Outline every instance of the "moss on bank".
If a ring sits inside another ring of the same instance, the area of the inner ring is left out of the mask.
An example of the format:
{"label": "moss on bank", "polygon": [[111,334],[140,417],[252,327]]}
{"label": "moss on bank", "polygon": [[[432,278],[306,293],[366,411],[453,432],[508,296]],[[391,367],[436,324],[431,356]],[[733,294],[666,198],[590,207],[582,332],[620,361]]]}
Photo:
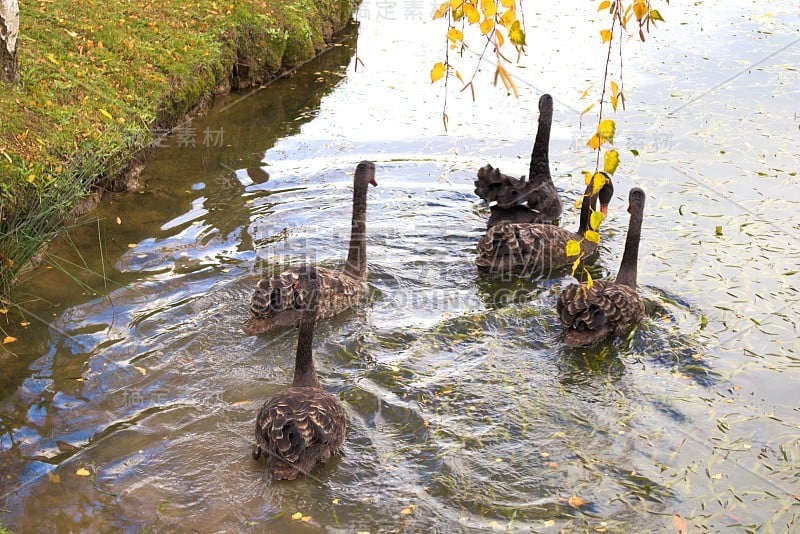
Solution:
{"label": "moss on bank", "polygon": [[220,2],[201,0],[188,3],[171,0],[136,2],[81,0],[42,0],[20,3],[21,32],[19,40],[20,82],[16,86],[0,86],[0,296],[6,294],[17,272],[45,242],[55,237],[69,219],[76,205],[95,188],[118,190],[123,187],[119,178],[133,159],[141,159],[154,136],[176,124],[181,117],[216,93],[261,83],[314,56],[350,19],[355,3],[351,0],[288,0]]}

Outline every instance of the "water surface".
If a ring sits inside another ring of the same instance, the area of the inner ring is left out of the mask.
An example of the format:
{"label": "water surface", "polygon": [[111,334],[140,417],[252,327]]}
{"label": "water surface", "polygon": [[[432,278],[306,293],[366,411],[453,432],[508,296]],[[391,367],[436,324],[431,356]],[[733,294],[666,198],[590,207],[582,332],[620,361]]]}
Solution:
{"label": "water surface", "polygon": [[[1,522],[18,532],[139,530],[190,531],[381,531],[474,530],[630,532],[676,529],[682,519],[694,530],[792,531],[800,508],[798,385],[798,184],[798,16],[792,2],[764,5],[742,1],[723,6],[673,5],[660,9],[667,20],[641,45],[630,41],[623,72],[629,109],[617,115],[617,148],[624,154],[594,276],[613,276],[619,264],[627,221],[627,191],[637,185],[648,193],[639,268],[640,292],[647,302],[647,319],[629,338],[578,352],[561,343],[554,301],[567,276],[538,279],[479,276],[472,263],[488,210],[473,193],[474,172],[487,161],[512,174],[523,174],[535,131],[538,97],[548,91],[556,100],[550,159],[555,181],[569,207],[583,188],[580,172],[594,162],[586,146],[593,118],[580,123],[581,92],[602,74],[603,49],[588,38],[602,27],[593,6],[568,12],[526,6],[529,52],[514,72],[522,94],[517,100],[492,87],[488,65],[477,75],[478,101],[458,92],[448,97],[449,130],[442,130],[442,85],[430,86],[427,74],[442,48],[442,25],[406,18],[401,4],[390,14],[380,2],[364,2],[358,35],[293,74],[260,90],[226,96],[155,149],[143,174],[144,190],[113,197],[48,252],[47,266],[33,272],[16,297],[30,326],[7,325],[17,340],[0,385]],[[300,482],[271,483],[263,465],[251,460],[253,421],[262,401],[291,381],[296,333],[290,329],[248,338],[239,331],[254,283],[263,270],[311,260],[337,268],[346,256],[353,170],[362,158],[376,161],[378,185],[368,195],[369,294],[360,307],[318,325],[313,345],[324,387],[340,396],[349,417],[344,453]],[[568,208],[561,224],[576,227],[577,214]]]}

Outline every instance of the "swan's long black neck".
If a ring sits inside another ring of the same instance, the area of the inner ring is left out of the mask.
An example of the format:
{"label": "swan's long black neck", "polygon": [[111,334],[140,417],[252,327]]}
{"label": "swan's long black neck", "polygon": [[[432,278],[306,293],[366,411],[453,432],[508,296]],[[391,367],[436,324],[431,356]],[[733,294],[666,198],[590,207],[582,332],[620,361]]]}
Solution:
{"label": "swan's long black neck", "polygon": [[549,145],[553,112],[551,100],[549,104],[545,104],[540,108],[539,122],[536,137],[532,151],[529,172],[529,181],[534,184],[546,182],[552,180],[550,172],[549,161]]}
{"label": "swan's long black neck", "polygon": [[638,188],[633,188],[629,195],[629,205],[630,218],[623,255],[616,280],[616,283],[623,284],[635,289],[637,281],[638,259],[638,253],[641,234],[645,196],[644,192]]}
{"label": "swan's long black neck", "polygon": [[597,194],[592,194],[593,185],[590,183],[587,187],[584,193],[581,208],[579,221],[578,234],[582,236],[589,227],[590,213],[596,208]]}
{"label": "swan's long black neck", "polygon": [[299,330],[293,383],[293,387],[321,387],[315,370],[312,352],[313,334],[319,305],[320,295],[319,279],[316,269],[307,266],[301,273],[299,282],[305,290],[307,296],[304,310],[301,316],[298,329]]}
{"label": "swan's long black neck", "polygon": [[344,269],[344,272],[349,275],[360,279],[365,277],[367,269],[366,246],[366,218],[368,181],[362,178],[357,171],[354,183],[353,210],[352,214],[351,233],[348,253]]}

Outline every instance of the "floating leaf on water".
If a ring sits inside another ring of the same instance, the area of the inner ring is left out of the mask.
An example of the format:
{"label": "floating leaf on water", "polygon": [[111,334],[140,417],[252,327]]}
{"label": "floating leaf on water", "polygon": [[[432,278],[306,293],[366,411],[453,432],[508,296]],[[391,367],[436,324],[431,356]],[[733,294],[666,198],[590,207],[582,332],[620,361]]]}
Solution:
{"label": "floating leaf on water", "polygon": [[409,508],[403,508],[400,512],[401,515],[410,515],[412,512],[413,511]]}
{"label": "floating leaf on water", "polygon": [[3,340],[3,344],[8,344],[17,341],[17,338],[16,338],[12,336],[6,336]]}
{"label": "floating leaf on water", "polygon": [[86,477],[91,475],[91,472],[85,468],[82,467],[77,470],[76,473],[77,476]]}
{"label": "floating leaf on water", "polygon": [[21,325],[19,326],[25,327],[29,326],[31,323],[27,321],[23,321],[19,323]]}
{"label": "floating leaf on water", "polygon": [[60,475],[56,474],[57,473],[48,472],[47,475],[50,482],[55,483],[60,483]]}
{"label": "floating leaf on water", "polygon": [[134,243],[129,243],[127,246],[132,249],[132,248],[136,248],[137,245]]}
{"label": "floating leaf on water", "polygon": [[134,366],[135,369],[141,373],[141,374],[146,376],[147,372],[146,368],[141,367],[137,366]]}
{"label": "floating leaf on water", "polygon": [[301,519],[302,522],[310,522],[310,521],[312,517],[310,516],[302,516]]}
{"label": "floating leaf on water", "polygon": [[552,520],[547,520],[543,522],[544,527],[551,527],[555,525],[555,520],[554,520],[550,519]]}
{"label": "floating leaf on water", "polygon": [[672,520],[672,524],[678,534],[685,534],[689,531],[686,523],[684,519],[676,512],[673,516]]}
{"label": "floating leaf on water", "polygon": [[332,504],[337,505],[338,505],[340,501],[338,500],[340,499],[336,498],[332,500]]}
{"label": "floating leaf on water", "polygon": [[586,501],[580,497],[573,495],[568,498],[568,502],[571,506],[575,507],[579,507],[584,505],[588,503]]}
{"label": "floating leaf on water", "polygon": [[116,222],[119,226],[120,225],[122,221],[121,220],[121,219],[118,215],[116,218]]}
{"label": "floating leaf on water", "polygon": [[294,520],[298,520],[302,519],[303,515],[301,512],[296,512],[290,517]]}

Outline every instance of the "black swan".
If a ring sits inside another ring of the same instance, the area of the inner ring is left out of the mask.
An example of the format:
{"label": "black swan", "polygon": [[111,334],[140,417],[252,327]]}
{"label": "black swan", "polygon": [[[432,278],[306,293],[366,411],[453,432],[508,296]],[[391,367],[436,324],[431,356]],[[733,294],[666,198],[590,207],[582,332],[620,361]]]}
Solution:
{"label": "black swan", "polygon": [[557,309],[564,331],[565,344],[574,347],[582,347],[594,345],[609,335],[622,336],[643,318],[645,311],[644,302],[636,291],[638,253],[645,200],[645,192],[639,188],[632,188],[629,194],[629,209],[630,217],[624,251],[616,281],[600,280],[594,281],[590,289],[578,284],[571,284],[562,289],[557,302]]}
{"label": "black swan", "polygon": [[256,446],[252,454],[254,459],[265,456],[272,479],[289,480],[304,476],[317,464],[325,461],[340,450],[343,443],[346,429],[346,416],[336,396],[322,389],[315,370],[312,354],[313,333],[321,294],[320,277],[316,268],[306,267],[299,271],[298,284],[308,296],[300,321],[293,383],[291,387],[270,397],[261,408],[257,418],[255,429]]}
{"label": "black swan", "polygon": [[597,244],[583,237],[589,226],[590,212],[594,210],[598,199],[600,203],[600,210],[605,216],[613,193],[613,183],[607,177],[605,183],[597,193],[593,194],[593,183],[587,186],[581,206],[579,226],[577,232],[572,232],[561,227],[549,224],[502,222],[488,229],[478,242],[478,256],[475,263],[481,271],[494,272],[503,272],[518,271],[524,273],[546,273],[572,264],[579,256],[566,256],[566,246],[568,241],[575,240],[580,243],[581,256],[586,257],[591,256],[597,249]]}
{"label": "black swan", "polygon": [[532,151],[527,182],[524,176],[518,179],[502,173],[488,164],[478,171],[478,178],[475,182],[475,193],[489,203],[497,202],[490,207],[491,215],[487,226],[491,227],[503,220],[518,223],[553,223],[561,217],[562,205],[551,176],[549,162],[549,144],[553,113],[553,98],[547,93],[539,99],[539,119],[537,133]]}
{"label": "black swan", "polygon": [[[364,292],[367,269],[366,246],[366,225],[367,191],[369,185],[377,186],[375,179],[375,164],[369,161],[363,161],[358,164],[354,174],[354,184],[351,232],[348,255],[343,270],[339,272],[321,267],[317,267],[321,296],[318,318],[328,318],[333,316],[356,303]],[[259,280],[250,302],[250,317],[242,326],[243,332],[249,335],[256,335],[284,326],[296,325],[300,318],[303,304],[303,294],[298,288],[298,269],[291,269],[277,275]]]}

